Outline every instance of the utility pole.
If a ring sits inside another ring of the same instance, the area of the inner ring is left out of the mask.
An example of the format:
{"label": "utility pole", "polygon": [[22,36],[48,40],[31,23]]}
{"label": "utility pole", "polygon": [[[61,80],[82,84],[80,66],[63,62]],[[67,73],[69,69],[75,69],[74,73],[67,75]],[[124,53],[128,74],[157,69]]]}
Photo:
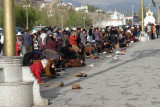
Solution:
{"label": "utility pole", "polygon": [[132,23],[132,27],[134,23],[134,5],[132,5],[132,18],[133,16]]}
{"label": "utility pole", "polygon": [[144,32],[144,0],[141,0],[141,24],[142,32]]}
{"label": "utility pole", "polygon": [[83,17],[84,23],[84,29],[86,26],[86,17]]}
{"label": "utility pole", "polygon": [[159,24],[159,0],[157,0],[157,24]]}

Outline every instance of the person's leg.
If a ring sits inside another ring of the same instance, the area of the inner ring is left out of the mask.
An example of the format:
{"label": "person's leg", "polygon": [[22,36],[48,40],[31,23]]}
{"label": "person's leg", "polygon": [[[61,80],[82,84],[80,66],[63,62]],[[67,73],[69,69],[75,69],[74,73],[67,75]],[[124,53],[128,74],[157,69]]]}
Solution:
{"label": "person's leg", "polygon": [[89,36],[89,42],[91,43],[93,39],[93,36]]}

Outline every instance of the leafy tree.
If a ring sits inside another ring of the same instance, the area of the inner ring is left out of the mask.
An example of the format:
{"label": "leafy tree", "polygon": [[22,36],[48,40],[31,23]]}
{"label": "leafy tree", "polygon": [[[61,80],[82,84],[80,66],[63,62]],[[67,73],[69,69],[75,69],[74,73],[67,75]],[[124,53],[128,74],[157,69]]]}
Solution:
{"label": "leafy tree", "polygon": [[2,27],[3,21],[2,10],[0,10],[0,27]]}
{"label": "leafy tree", "polygon": [[16,26],[19,27],[25,28],[26,24],[26,12],[24,7],[23,9],[23,7],[19,5],[15,5],[15,16],[16,22]]}
{"label": "leafy tree", "polygon": [[98,8],[92,5],[88,5],[88,11],[91,12],[96,12],[96,11]]}
{"label": "leafy tree", "polygon": [[[144,17],[145,19],[146,15],[146,8],[145,5],[143,10],[145,11],[143,11]],[[138,12],[138,15],[141,20],[141,7]]]}

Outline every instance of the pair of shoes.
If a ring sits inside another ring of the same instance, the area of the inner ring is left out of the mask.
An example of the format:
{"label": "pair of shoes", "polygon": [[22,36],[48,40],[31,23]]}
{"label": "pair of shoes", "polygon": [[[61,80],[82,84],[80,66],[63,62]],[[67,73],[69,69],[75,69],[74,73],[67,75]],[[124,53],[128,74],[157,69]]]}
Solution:
{"label": "pair of shoes", "polygon": [[54,76],[50,76],[50,78],[57,78],[57,77],[53,75]]}
{"label": "pair of shoes", "polygon": [[62,70],[66,70],[66,69],[62,67],[63,68],[59,68]]}
{"label": "pair of shoes", "polygon": [[55,76],[62,76],[58,73],[56,73]]}
{"label": "pair of shoes", "polygon": [[105,57],[110,58],[113,57],[111,56],[113,55],[109,55]]}
{"label": "pair of shoes", "polygon": [[96,57],[93,58],[95,59],[100,59],[98,56]]}
{"label": "pair of shoes", "polygon": [[82,67],[86,66],[86,64],[84,63],[82,63],[81,66]]}
{"label": "pair of shoes", "polygon": [[77,73],[79,74],[74,74],[75,77],[87,77],[87,74],[85,73]]}
{"label": "pair of shoes", "polygon": [[116,53],[114,54],[119,55],[126,55],[121,51],[116,51]]}
{"label": "pair of shoes", "polygon": [[115,59],[119,59],[119,56],[117,55],[113,58]]}

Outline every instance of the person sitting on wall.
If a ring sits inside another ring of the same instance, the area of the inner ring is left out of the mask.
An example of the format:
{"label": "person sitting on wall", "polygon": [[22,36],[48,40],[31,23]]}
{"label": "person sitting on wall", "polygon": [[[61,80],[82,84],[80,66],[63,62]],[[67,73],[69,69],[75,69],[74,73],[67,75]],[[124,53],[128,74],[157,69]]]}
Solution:
{"label": "person sitting on wall", "polygon": [[41,74],[43,69],[47,66],[48,62],[48,60],[47,59],[43,59],[39,61],[40,62],[34,63],[34,64],[30,66],[32,71],[32,72],[37,79],[38,79],[40,84],[44,84],[45,83],[41,81]]}

